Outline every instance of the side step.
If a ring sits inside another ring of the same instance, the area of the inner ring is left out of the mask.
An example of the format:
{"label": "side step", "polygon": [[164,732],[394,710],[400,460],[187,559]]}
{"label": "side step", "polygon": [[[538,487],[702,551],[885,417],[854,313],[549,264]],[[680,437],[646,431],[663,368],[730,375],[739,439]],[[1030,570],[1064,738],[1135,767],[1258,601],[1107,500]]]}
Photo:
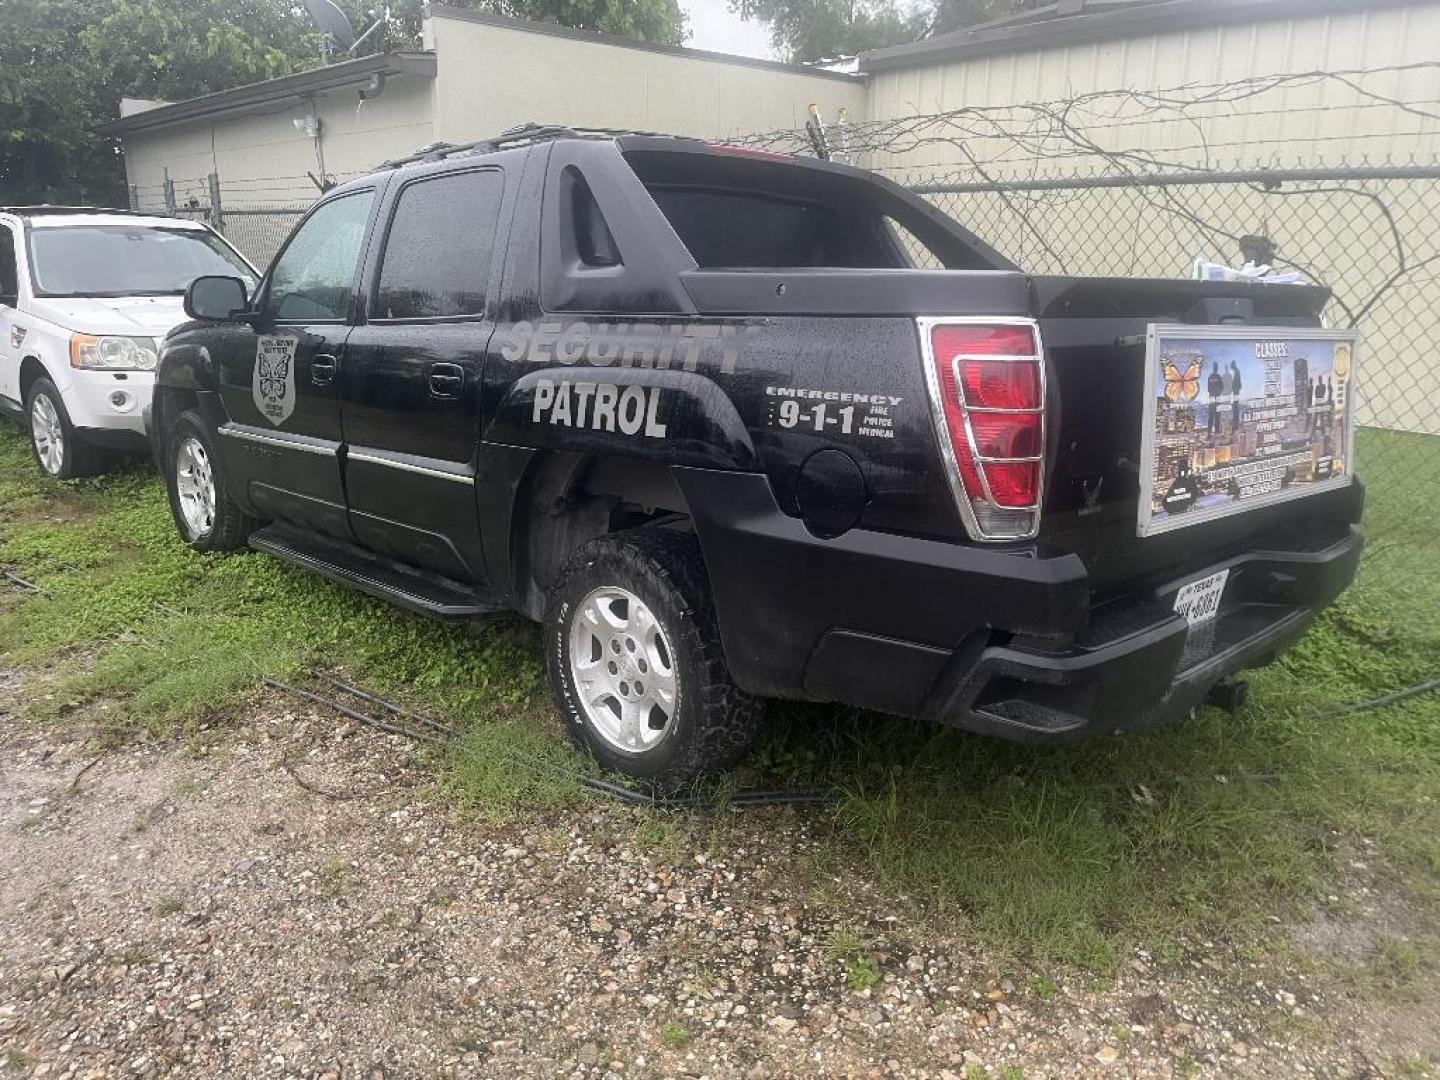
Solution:
{"label": "side step", "polygon": [[249,536],[249,546],[332,580],[385,600],[405,609],[437,619],[452,621],[469,619],[503,613],[506,609],[489,602],[463,584],[379,557],[358,547],[326,537],[302,533],[272,523]]}

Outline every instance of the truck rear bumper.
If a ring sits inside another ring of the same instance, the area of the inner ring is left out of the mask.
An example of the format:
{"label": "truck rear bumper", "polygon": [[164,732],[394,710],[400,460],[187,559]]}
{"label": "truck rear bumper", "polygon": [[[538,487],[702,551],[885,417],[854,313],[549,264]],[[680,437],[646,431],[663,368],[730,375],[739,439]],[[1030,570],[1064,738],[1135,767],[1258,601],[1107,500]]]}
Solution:
{"label": "truck rear bumper", "polygon": [[[1088,574],[1078,556],[1012,552],[856,530],[829,541],[811,536],[800,521],[781,512],[764,476],[679,468],[678,477],[704,550],[728,663],[739,686],[759,695],[836,702],[933,720],[1012,739],[1057,740],[1094,732],[1131,731],[1186,714],[1225,676],[1267,663],[1302,635],[1317,613],[1352,582],[1363,545],[1361,535],[1340,519],[1269,548],[1248,550],[1099,606],[1090,607]],[[1217,617],[1192,629],[1173,610],[1175,593],[1186,583],[1223,569],[1231,571]]]}
{"label": "truck rear bumper", "polygon": [[967,729],[1024,741],[1049,741],[1086,734],[1132,732],[1187,715],[1222,678],[1266,664],[1299,639],[1314,619],[1353,579],[1364,542],[1359,533],[1351,531],[1341,539],[1317,551],[1257,551],[1213,565],[1196,577],[1227,567],[1231,574],[1222,608],[1213,620],[1191,627],[1171,610],[1175,589],[1162,589],[1142,600],[1127,602],[1114,611],[1098,610],[1091,630],[1068,648],[1051,651],[1021,640],[982,649],[973,667],[955,680],[937,682],[921,712],[926,716]]}

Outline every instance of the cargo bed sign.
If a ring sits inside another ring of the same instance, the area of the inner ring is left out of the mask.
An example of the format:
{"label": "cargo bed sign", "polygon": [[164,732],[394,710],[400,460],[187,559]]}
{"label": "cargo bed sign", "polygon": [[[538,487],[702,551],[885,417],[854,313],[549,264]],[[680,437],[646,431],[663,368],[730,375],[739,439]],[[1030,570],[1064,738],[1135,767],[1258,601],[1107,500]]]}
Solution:
{"label": "cargo bed sign", "polygon": [[1356,337],[1353,331],[1250,327],[1152,326],[1148,338],[1138,534],[1144,537],[1349,484],[1353,461],[1353,414]]}

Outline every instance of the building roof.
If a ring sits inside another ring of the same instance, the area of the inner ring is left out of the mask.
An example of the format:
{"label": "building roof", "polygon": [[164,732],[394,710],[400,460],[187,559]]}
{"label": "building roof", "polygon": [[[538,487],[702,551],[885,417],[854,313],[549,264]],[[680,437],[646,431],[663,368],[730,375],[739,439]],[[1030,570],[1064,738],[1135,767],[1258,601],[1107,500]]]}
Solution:
{"label": "building roof", "polygon": [[1229,24],[1316,17],[1425,2],[1430,0],[1058,0],[1047,5],[917,42],[861,53],[859,71],[867,73],[1009,53],[1212,27]]}
{"label": "building roof", "polygon": [[816,66],[794,64],[639,40],[601,32],[570,27],[554,23],[525,20],[443,5],[431,4],[430,16],[469,22],[522,32],[676,56],[680,58],[778,71],[791,74],[856,82],[857,75]]}
{"label": "building roof", "polygon": [[241,112],[289,99],[301,99],[319,92],[365,83],[377,76],[413,75],[425,78],[435,78],[436,60],[432,52],[394,52],[359,58],[290,75],[140,111],[100,126],[99,131],[109,135],[127,135],[172,124],[206,118],[225,113]]}

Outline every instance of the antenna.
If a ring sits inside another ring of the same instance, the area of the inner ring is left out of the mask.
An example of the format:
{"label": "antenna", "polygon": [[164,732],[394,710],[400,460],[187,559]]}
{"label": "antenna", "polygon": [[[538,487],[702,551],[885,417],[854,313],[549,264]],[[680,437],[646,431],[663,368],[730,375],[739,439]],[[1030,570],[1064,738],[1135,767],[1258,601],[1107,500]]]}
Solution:
{"label": "antenna", "polygon": [[808,108],[809,118],[806,122],[805,129],[817,158],[827,161],[831,159],[831,152],[828,142],[828,136],[818,104],[812,102]]}
{"label": "antenna", "polygon": [[392,17],[390,8],[388,4],[382,11],[371,10],[366,14],[373,20],[371,24],[353,43],[346,51],[352,51],[373,34],[377,29],[388,28]]}
{"label": "antenna", "polygon": [[355,40],[353,29],[346,15],[332,0],[303,0],[304,6],[322,35],[321,48],[322,63],[329,65],[337,52],[344,53],[353,47]]}

